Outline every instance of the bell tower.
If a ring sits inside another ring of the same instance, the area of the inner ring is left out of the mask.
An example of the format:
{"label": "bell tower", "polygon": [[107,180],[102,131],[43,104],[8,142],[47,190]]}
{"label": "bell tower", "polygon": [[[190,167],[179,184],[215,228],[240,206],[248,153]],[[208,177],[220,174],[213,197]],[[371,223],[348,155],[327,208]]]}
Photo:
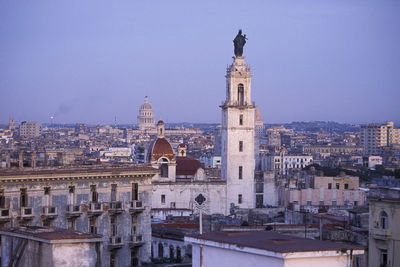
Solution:
{"label": "bell tower", "polygon": [[254,180],[255,162],[254,147],[255,125],[255,105],[251,100],[251,74],[250,67],[245,63],[245,57],[236,55],[233,59],[233,63],[227,68],[226,76],[226,98],[224,102],[220,107],[222,108],[222,130],[221,135],[222,149],[221,153],[222,157],[221,177],[227,181],[227,190],[226,203],[227,209],[226,213],[229,214],[232,205],[242,208],[255,208],[255,184]]}

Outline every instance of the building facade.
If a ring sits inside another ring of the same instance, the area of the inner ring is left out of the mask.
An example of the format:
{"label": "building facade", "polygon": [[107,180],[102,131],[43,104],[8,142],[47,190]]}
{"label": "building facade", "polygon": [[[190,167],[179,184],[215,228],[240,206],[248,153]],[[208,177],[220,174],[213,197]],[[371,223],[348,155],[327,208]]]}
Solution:
{"label": "building facade", "polygon": [[395,144],[400,144],[400,129],[394,128],[394,123],[389,120],[386,124],[378,125],[372,124],[366,125],[362,125],[360,129],[360,140],[364,155],[381,155],[383,152],[383,148]]}
{"label": "building facade", "polygon": [[136,266],[143,262],[150,261],[151,232],[150,223],[150,211],[152,190],[151,179],[158,171],[150,167],[142,166],[118,167],[82,167],[78,168],[54,169],[38,169],[10,170],[0,172],[0,220],[1,226],[9,227],[14,226],[47,226],[65,228],[88,233],[99,234],[103,236],[102,249],[100,253],[102,266]]}
{"label": "building facade", "polygon": [[31,138],[38,137],[41,135],[41,124],[36,122],[32,122],[22,121],[19,128],[19,133],[21,137]]}
{"label": "building facade", "polygon": [[232,205],[241,208],[255,208],[254,182],[255,160],[254,139],[255,141],[255,105],[251,100],[251,75],[250,68],[246,63],[243,57],[236,56],[233,63],[227,68],[226,81],[226,99],[221,106],[222,110],[222,127],[221,140],[222,144],[221,159],[221,178],[227,181],[226,199],[227,207],[227,215]]}

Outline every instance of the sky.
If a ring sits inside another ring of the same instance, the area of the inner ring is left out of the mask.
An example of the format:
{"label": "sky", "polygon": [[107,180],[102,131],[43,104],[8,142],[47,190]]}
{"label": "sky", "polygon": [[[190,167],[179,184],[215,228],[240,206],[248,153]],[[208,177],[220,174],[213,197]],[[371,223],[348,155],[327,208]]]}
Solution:
{"label": "sky", "polygon": [[25,120],[49,123],[51,115],[55,115],[54,123],[111,123],[136,124],[140,104],[147,95],[154,109],[157,121],[160,117],[167,122],[192,122],[217,123],[221,121],[220,103],[225,99],[225,81],[226,67],[232,63],[233,49],[232,41],[240,28],[248,39],[244,49],[244,55],[252,70],[252,97],[261,111],[261,115],[265,123],[276,123],[319,120],[352,123],[382,122],[388,120],[400,122],[400,0],[370,1],[329,0],[277,1],[260,0],[248,1],[222,0],[215,1],[89,0],[48,1],[38,0],[1,0],[0,5],[0,123],[7,123],[10,116],[14,117],[17,123]]}

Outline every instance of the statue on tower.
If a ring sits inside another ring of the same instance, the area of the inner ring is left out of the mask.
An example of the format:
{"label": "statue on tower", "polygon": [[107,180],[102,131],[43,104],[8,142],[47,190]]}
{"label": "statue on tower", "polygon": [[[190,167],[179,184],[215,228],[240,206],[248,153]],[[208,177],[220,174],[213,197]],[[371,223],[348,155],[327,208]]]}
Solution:
{"label": "statue on tower", "polygon": [[240,28],[239,31],[237,35],[233,41],[234,45],[234,53],[236,57],[241,57],[243,54],[243,48],[247,40],[246,35],[242,35],[242,31]]}

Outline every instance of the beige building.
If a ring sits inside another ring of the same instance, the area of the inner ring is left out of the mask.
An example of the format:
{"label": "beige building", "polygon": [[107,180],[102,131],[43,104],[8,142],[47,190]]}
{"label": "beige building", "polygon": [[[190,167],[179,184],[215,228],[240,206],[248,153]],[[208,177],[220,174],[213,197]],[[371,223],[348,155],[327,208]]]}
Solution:
{"label": "beige building", "polygon": [[359,177],[353,176],[342,176],[334,177],[322,176],[324,177],[319,176],[315,176],[314,179],[314,188],[335,189],[357,190],[359,189]]}
{"label": "beige building", "polygon": [[369,220],[369,266],[393,267],[400,266],[400,188],[376,188],[370,190],[369,198],[369,209],[370,213]]}
{"label": "beige building", "polygon": [[371,124],[367,125],[362,125],[360,129],[360,139],[363,150],[364,155],[378,155],[382,153],[382,149],[387,146],[394,144],[400,144],[400,129],[394,129],[394,123],[389,120],[386,124],[380,125]]}
{"label": "beige building", "polygon": [[30,138],[39,137],[41,134],[41,124],[36,122],[30,122],[24,121],[22,122],[21,122],[19,130],[21,138],[22,137]]}

